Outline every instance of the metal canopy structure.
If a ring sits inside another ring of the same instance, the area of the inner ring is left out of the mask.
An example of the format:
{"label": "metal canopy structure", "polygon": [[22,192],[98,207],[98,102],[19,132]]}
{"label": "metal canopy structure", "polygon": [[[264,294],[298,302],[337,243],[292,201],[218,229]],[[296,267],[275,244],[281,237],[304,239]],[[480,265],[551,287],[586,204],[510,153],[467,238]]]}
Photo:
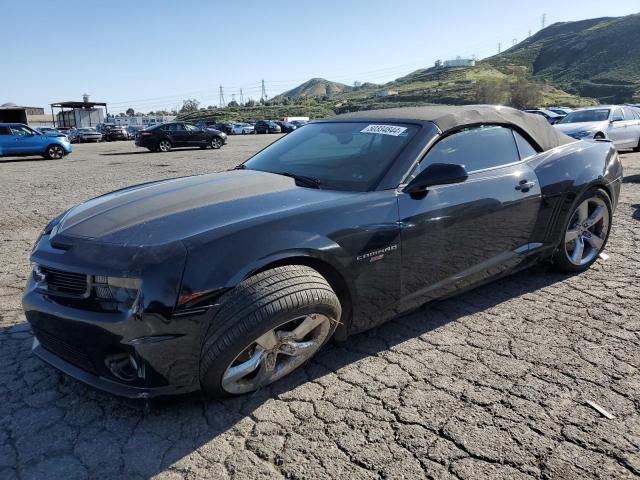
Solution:
{"label": "metal canopy structure", "polygon": [[[86,100],[84,101],[70,101],[53,103],[49,106],[51,106],[51,111],[53,118],[54,129],[56,126],[56,117],[54,109],[60,109],[60,113],[63,114],[66,108],[69,110],[90,110],[96,107],[104,107],[105,111],[105,118],[108,117],[107,103],[103,102],[91,102]],[[77,124],[73,126],[77,126]],[[75,118],[74,121],[75,124]]]}

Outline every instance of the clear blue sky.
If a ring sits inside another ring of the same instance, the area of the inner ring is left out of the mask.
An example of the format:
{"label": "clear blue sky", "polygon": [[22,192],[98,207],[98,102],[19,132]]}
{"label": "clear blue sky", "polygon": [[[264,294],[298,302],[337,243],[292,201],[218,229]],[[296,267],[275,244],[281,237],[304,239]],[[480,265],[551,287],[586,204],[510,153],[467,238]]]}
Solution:
{"label": "clear blue sky", "polygon": [[482,0],[402,0],[324,0],[312,3],[306,0],[253,1],[157,0],[59,1],[37,0],[25,2],[4,2],[0,8],[0,26],[5,47],[0,56],[0,103],[11,101],[22,105],[45,106],[54,101],[79,100],[84,92],[92,94],[92,100],[109,102],[111,111],[118,112],[129,106],[142,111],[173,108],[185,98],[197,98],[203,106],[218,104],[218,85],[223,85],[227,102],[243,87],[244,98],[260,98],[260,79],[265,79],[268,96],[273,96],[314,76],[351,84],[355,81],[386,82],[441,59],[475,55],[480,58],[496,54],[499,41],[505,50],[512,42],[540,29],[542,13],[547,13],[547,24],[595,17],[624,15],[640,11],[638,0]]}

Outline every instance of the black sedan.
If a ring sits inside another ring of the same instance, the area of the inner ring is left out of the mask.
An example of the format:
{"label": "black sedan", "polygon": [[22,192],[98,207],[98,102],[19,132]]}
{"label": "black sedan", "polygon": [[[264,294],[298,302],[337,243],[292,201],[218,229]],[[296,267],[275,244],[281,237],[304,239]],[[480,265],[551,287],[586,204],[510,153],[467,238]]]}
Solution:
{"label": "black sedan", "polygon": [[145,397],[201,390],[215,396],[243,394],[280,379],[307,361],[332,337],[341,340],[386,321],[421,304],[465,290],[547,260],[561,272],[581,272],[591,267],[606,244],[622,182],[622,168],[616,151],[609,142],[573,140],[554,129],[541,117],[502,107],[423,107],[352,113],[308,124],[279,140],[234,169],[226,172],[163,180],[125,188],[82,203],[52,220],[42,233],[30,256],[35,267],[24,292],[23,307],[35,334],[33,350],[41,358],[70,375],[96,387],[130,397]]}
{"label": "black sedan", "polygon": [[225,133],[211,129],[202,129],[191,124],[183,122],[170,122],[150,127],[137,133],[135,137],[135,143],[137,146],[144,147],[153,152],[167,152],[176,147],[194,147],[220,149],[227,141],[227,136]]}
{"label": "black sedan", "polygon": [[276,123],[272,121],[257,121],[254,127],[254,133],[259,134],[277,133],[281,133],[282,131],[281,127]]}

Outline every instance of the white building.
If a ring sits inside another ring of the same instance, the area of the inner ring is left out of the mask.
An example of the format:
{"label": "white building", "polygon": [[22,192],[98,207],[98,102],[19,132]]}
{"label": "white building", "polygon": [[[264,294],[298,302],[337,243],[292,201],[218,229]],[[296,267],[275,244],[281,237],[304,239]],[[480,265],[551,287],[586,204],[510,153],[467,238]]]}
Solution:
{"label": "white building", "polygon": [[471,67],[476,65],[476,60],[473,58],[469,59],[465,59],[458,56],[456,59],[450,60],[446,60],[442,63],[442,67],[448,68],[451,67]]}

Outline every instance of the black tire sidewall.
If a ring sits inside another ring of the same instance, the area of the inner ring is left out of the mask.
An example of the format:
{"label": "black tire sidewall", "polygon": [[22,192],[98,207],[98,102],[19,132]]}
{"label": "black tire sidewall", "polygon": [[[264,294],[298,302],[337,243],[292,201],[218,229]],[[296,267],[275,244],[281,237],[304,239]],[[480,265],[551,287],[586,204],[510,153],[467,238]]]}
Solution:
{"label": "black tire sidewall", "polygon": [[[293,311],[279,312],[269,318],[268,322],[258,325],[245,335],[235,338],[233,342],[227,347],[222,355],[218,359],[201,378],[201,384],[204,391],[215,396],[236,396],[222,389],[222,378],[227,368],[236,357],[256,339],[268,331],[286,322],[302,316],[314,313],[318,314],[322,314],[335,319],[338,314],[333,305],[317,304],[303,306]],[[331,338],[337,326],[337,322],[332,322],[331,331],[327,337],[325,343]]]}
{"label": "black tire sidewall", "polygon": [[609,212],[609,223],[604,242],[599,253],[603,252],[607,245],[613,222],[613,209],[611,200],[608,194],[602,188],[594,187],[586,191],[574,204],[563,226],[560,243],[554,256],[553,264],[555,269],[564,272],[582,272],[588,270],[598,259],[600,255],[596,255],[591,261],[584,265],[574,265],[567,257],[564,238],[570,222],[575,214],[576,210],[581,203],[590,198],[597,196],[602,199],[605,203]]}

